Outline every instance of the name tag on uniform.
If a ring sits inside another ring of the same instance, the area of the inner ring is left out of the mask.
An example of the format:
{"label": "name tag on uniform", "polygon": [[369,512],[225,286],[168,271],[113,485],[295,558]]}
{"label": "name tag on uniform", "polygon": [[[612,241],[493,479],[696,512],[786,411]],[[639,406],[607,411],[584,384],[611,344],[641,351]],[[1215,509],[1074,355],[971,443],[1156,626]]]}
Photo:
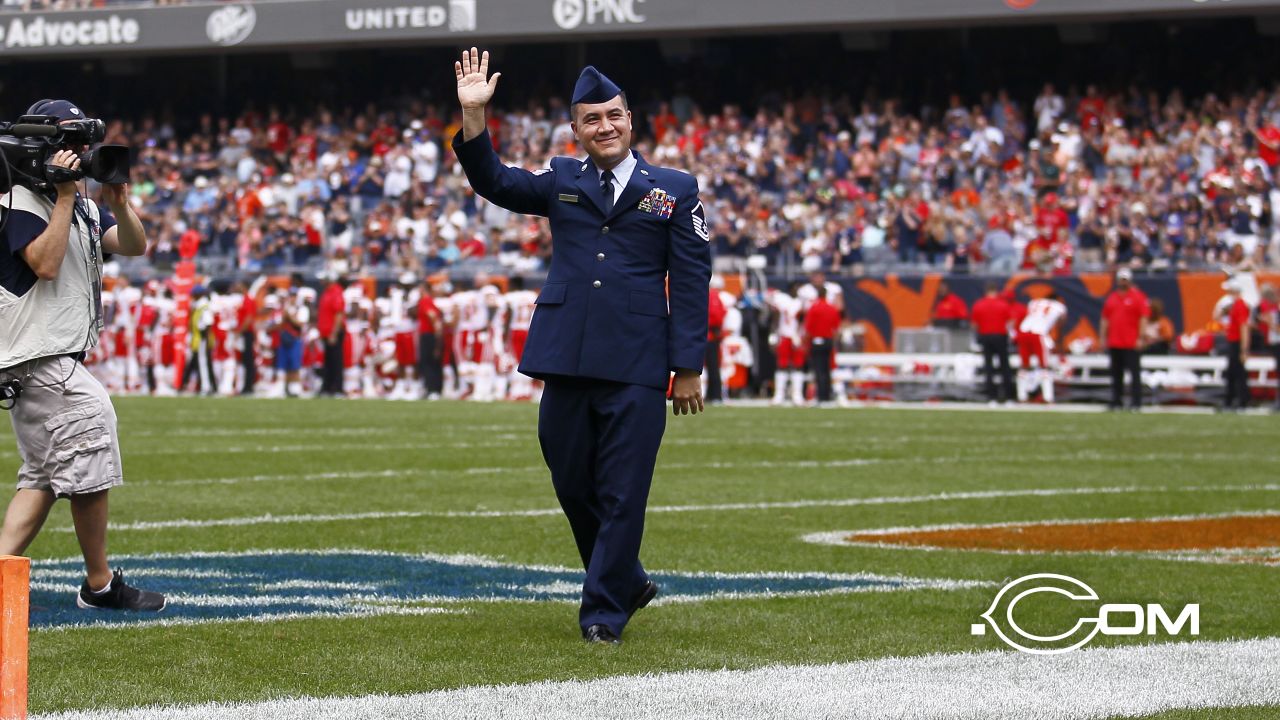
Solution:
{"label": "name tag on uniform", "polygon": [[558,195],[559,201],[573,203],[579,203],[579,196],[574,194],[566,194],[562,193]]}
{"label": "name tag on uniform", "polygon": [[674,211],[677,200],[676,196],[670,195],[660,188],[654,188],[640,202],[637,209],[647,214],[653,215],[661,219],[669,219]]}

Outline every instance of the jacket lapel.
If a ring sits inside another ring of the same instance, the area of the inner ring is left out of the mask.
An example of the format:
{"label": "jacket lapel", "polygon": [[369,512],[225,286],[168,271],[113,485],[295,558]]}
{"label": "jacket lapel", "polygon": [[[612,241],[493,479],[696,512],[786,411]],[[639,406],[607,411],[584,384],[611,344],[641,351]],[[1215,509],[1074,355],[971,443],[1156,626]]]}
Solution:
{"label": "jacket lapel", "polygon": [[629,209],[634,209],[642,197],[647,194],[656,182],[656,178],[648,164],[639,153],[635,153],[637,162],[627,185],[616,200],[612,211],[606,219],[610,220]]}
{"label": "jacket lapel", "polygon": [[592,160],[588,159],[580,163],[576,184],[584,197],[588,198],[595,207],[597,211],[603,214],[604,200],[600,187],[599,174]]}

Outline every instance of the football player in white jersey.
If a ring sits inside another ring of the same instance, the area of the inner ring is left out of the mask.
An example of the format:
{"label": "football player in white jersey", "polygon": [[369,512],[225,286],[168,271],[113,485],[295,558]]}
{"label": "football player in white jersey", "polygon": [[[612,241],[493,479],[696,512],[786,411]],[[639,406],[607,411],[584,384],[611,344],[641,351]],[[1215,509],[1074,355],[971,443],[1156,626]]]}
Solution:
{"label": "football player in white jersey", "polygon": [[[477,290],[461,290],[452,294],[451,299],[455,329],[453,341],[453,347],[456,366],[458,394],[459,398],[466,398],[474,393],[475,379],[475,333],[477,322],[476,316],[483,313],[482,301]],[[484,327],[486,323],[482,318],[479,326]]]}
{"label": "football player in white jersey", "polygon": [[353,283],[345,289],[344,294],[347,311],[346,328],[347,341],[350,345],[349,363],[344,356],[344,387],[348,389],[348,395],[358,397],[377,397],[371,372],[366,372],[366,360],[374,343],[370,318],[373,308],[373,302],[366,296],[364,287],[358,283]]}
{"label": "football player in white jersey", "polygon": [[473,364],[474,380],[472,399],[485,402],[503,398],[499,391],[505,392],[505,381],[500,388],[497,382],[498,370],[498,359],[502,350],[501,339],[494,334],[494,328],[500,311],[501,291],[485,279],[485,285],[476,285],[479,289],[472,299],[475,304],[461,321],[463,329],[471,333],[471,360]]}
{"label": "football player in white jersey", "polygon": [[492,399],[497,400],[507,400],[511,386],[511,377],[516,367],[514,357],[510,351],[509,327],[510,321],[510,309],[506,300],[506,293],[498,292],[485,294],[491,311],[488,335],[489,341],[489,357],[484,362],[492,365],[494,369]]}
{"label": "football player in white jersey", "polygon": [[804,404],[804,375],[805,355],[801,338],[800,316],[802,305],[800,300],[780,290],[770,290],[765,298],[773,309],[776,317],[775,336],[776,369],[774,379],[775,391],[772,403],[776,405],[785,402],[788,397],[788,383],[790,383],[790,401],[797,405]]}
{"label": "football player in white jersey", "polygon": [[389,317],[383,318],[394,337],[397,368],[395,385],[389,397],[393,399],[411,400],[420,398],[422,390],[420,383],[416,380],[417,368],[417,356],[416,352],[417,338],[417,278],[411,273],[405,273],[399,279],[399,286],[390,288]]}
{"label": "football player in white jersey", "polygon": [[242,385],[238,375],[241,371],[238,343],[231,340],[237,337],[235,330],[236,320],[236,311],[242,299],[236,294],[216,293],[212,297],[211,304],[215,314],[214,323],[216,376],[218,383],[218,394],[224,396],[232,396],[236,394],[236,388]]}
{"label": "football player in white jersey", "polygon": [[133,392],[141,389],[141,382],[137,348],[137,328],[141,311],[142,297],[141,290],[129,284],[128,278],[121,276],[113,290],[115,309],[113,328],[116,346],[108,363],[109,373],[113,385],[122,391]]}
{"label": "football player in white jersey", "polygon": [[738,389],[746,385],[745,378],[738,378],[740,370],[744,376],[754,364],[754,355],[750,346],[742,334],[743,314],[734,304],[728,304],[726,308],[726,316],[722,326],[723,334],[721,345],[721,374],[726,392]]}
{"label": "football player in white jersey", "polygon": [[457,370],[457,356],[455,339],[457,334],[457,315],[452,284],[446,280],[435,285],[433,291],[436,308],[440,312],[442,326],[439,336],[442,370],[442,396],[448,399],[457,399],[460,395],[460,382]]}
{"label": "football player in white jersey", "polygon": [[161,396],[171,396],[175,394],[175,369],[173,365],[175,354],[174,329],[174,318],[177,304],[170,289],[161,285],[155,281],[149,281],[155,285],[148,291],[155,314],[152,330],[152,360],[153,365],[151,376],[155,379],[154,394]]}
{"label": "football player in white jersey", "polygon": [[[1055,292],[1051,291],[1045,298],[1034,299],[1029,303],[1027,313],[1018,328],[1017,342],[1020,359],[1020,369],[1016,389],[1019,402],[1026,402],[1033,386],[1040,385],[1042,398],[1049,403],[1054,402],[1054,377],[1046,362],[1047,354],[1054,348],[1053,333],[1065,317],[1067,309]],[[1030,361],[1033,356],[1038,362],[1038,367],[1033,372]]]}
{"label": "football player in white jersey", "polygon": [[510,399],[531,399],[534,393],[534,380],[515,371],[522,358],[535,305],[537,292],[524,289],[523,279],[517,276],[508,281],[510,290],[503,297],[507,329],[504,346],[511,367],[510,376]]}

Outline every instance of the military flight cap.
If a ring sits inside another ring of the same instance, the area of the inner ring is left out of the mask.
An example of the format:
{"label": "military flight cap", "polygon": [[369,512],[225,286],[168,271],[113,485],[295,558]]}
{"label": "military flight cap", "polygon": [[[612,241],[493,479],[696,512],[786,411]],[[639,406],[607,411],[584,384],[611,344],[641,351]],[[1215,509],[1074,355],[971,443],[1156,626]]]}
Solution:
{"label": "military flight cap", "polygon": [[571,104],[577,104],[581,103],[594,104],[604,103],[621,94],[621,89],[602,73],[593,66],[586,66],[582,71],[575,85],[572,98]]}

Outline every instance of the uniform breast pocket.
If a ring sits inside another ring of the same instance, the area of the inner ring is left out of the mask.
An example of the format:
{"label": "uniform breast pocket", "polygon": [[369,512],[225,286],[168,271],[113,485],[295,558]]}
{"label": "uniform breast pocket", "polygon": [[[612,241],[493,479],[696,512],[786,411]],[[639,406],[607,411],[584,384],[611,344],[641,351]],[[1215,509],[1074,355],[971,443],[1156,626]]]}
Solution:
{"label": "uniform breast pocket", "polygon": [[633,214],[632,219],[640,223],[644,227],[650,229],[661,229],[666,227],[670,220],[653,214],[637,210]]}
{"label": "uniform breast pocket", "polygon": [[661,294],[642,291],[632,291],[630,295],[629,309],[632,313],[665,318],[669,315],[666,297]]}

